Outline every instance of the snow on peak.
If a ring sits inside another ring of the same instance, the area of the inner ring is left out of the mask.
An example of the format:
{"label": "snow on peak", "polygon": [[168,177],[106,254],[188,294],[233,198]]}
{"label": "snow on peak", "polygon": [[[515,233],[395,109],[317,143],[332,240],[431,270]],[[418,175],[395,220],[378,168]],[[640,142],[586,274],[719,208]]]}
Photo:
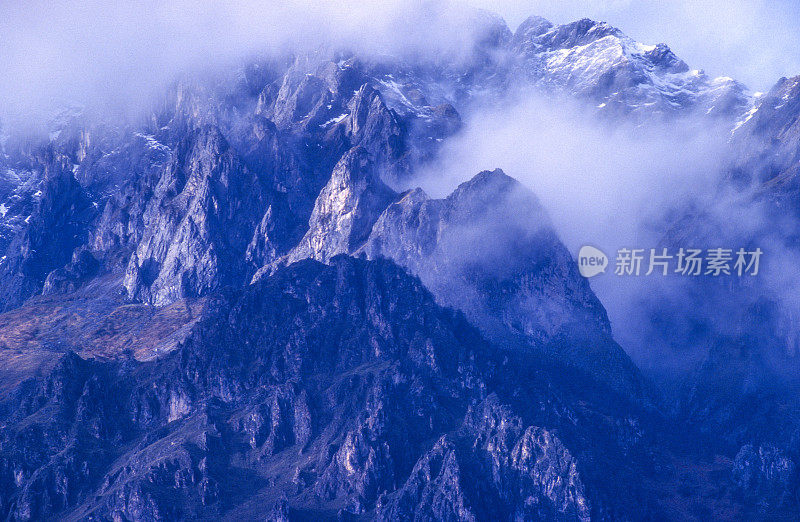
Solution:
{"label": "snow on peak", "polygon": [[513,52],[523,60],[523,72],[535,82],[590,97],[599,103],[614,101],[635,110],[645,108],[649,111],[668,112],[685,108],[696,108],[710,114],[733,112],[740,115],[752,101],[744,86],[725,76],[711,80],[700,70],[692,70],[663,43],[653,45],[637,42],[609,24],[586,19],[562,25],[553,25],[541,18],[531,17],[521,25],[512,39]]}

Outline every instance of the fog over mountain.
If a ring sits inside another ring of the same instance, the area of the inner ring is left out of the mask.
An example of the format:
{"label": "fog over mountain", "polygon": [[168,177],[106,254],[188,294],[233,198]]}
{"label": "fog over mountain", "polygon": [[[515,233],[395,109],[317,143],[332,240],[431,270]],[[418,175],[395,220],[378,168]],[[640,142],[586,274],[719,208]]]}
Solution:
{"label": "fog over mountain", "polygon": [[[143,0],[109,6],[108,2],[44,1],[3,3],[0,26],[5,37],[0,56],[5,71],[0,86],[4,110],[21,103],[26,112],[53,101],[105,101],[131,108],[155,95],[176,73],[196,71],[237,61],[246,53],[271,51],[286,45],[314,48],[323,45],[339,44],[371,53],[398,52],[421,55],[462,54],[470,45],[476,29],[462,3],[424,0],[359,2],[352,1],[222,2],[189,2],[180,0],[167,3]],[[534,12],[561,24],[585,17],[608,22],[644,43],[666,42],[687,62],[716,76],[733,76],[756,90],[766,91],[780,76],[793,76],[800,67],[796,54],[784,50],[798,47],[797,12],[791,1],[770,2],[755,0],[684,2],[571,0],[566,2],[498,0],[470,0],[471,5],[498,13],[513,28]]]}
{"label": "fog over mountain", "polygon": [[[8,520],[685,520],[796,519],[800,514],[800,271],[800,78],[795,53],[798,22],[788,5],[756,2],[432,2],[136,2],[119,4],[65,1],[3,4],[0,15],[0,258],[0,518]],[[759,273],[707,275],[647,274],[650,249],[760,250]],[[583,278],[576,254],[586,244],[608,254],[606,273]],[[642,275],[615,275],[616,254],[622,248],[643,249]]]}
{"label": "fog over mountain", "polygon": [[7,72],[0,83],[4,109],[32,110],[70,102],[138,112],[171,82],[182,75],[208,74],[238,63],[249,55],[294,50],[313,51],[330,47],[355,49],[362,55],[399,54],[424,59],[445,56],[452,60],[464,59],[482,28],[475,21],[475,15],[462,4],[424,0],[371,2],[366,4],[349,0],[335,2],[294,0],[287,2],[192,2],[180,0],[168,3],[146,0],[110,5],[106,2],[83,2],[60,0],[56,2],[5,2],[0,27],[5,35],[0,58]]}

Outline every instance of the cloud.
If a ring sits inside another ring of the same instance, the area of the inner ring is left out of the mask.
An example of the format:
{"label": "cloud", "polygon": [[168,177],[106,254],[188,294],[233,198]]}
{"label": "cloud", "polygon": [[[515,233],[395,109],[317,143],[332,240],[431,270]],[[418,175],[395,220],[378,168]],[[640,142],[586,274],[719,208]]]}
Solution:
{"label": "cloud", "polygon": [[512,101],[487,109],[468,114],[464,130],[444,144],[439,160],[423,170],[415,181],[423,184],[423,188],[437,195],[447,194],[459,183],[481,170],[500,168],[526,185],[542,200],[568,247],[575,252],[582,244],[593,243],[610,249],[627,246],[636,241],[644,220],[659,217],[658,209],[663,209],[688,196],[712,193],[727,153],[726,145],[729,131],[712,123],[685,119],[678,123],[627,124],[623,122],[610,123],[597,118],[581,104],[565,99],[555,101],[527,91]]}
{"label": "cloud", "polygon": [[109,103],[134,107],[162,90],[165,84],[177,76],[229,65],[252,53],[349,47],[366,54],[399,53],[456,56],[471,44],[476,27],[472,19],[473,13],[460,4],[428,0],[385,0],[380,2],[299,0],[194,0],[109,2],[105,0],[12,0],[0,3],[0,63],[3,73],[0,78],[0,109],[30,112],[69,102],[96,104]]}
{"label": "cloud", "polygon": [[[730,157],[729,128],[696,115],[677,120],[635,123],[602,120],[575,101],[546,99],[528,91],[511,101],[468,114],[462,131],[444,144],[439,159],[422,170],[411,185],[419,185],[433,196],[443,196],[481,170],[500,168],[534,192],[550,215],[556,231],[574,257],[583,245],[595,246],[607,254],[612,265],[608,272],[591,279],[590,284],[608,311],[615,337],[638,364],[674,374],[690,370],[702,360],[712,338],[740,335],[750,310],[762,297],[777,302],[784,326],[800,315],[800,301],[796,297],[800,282],[797,271],[791,269],[798,253],[783,244],[796,222],[778,225],[750,193],[732,193],[723,189],[721,181]],[[646,276],[648,249],[668,246],[674,254],[678,248],[763,248],[764,258],[760,275],[751,279],[692,280],[686,277]],[[616,255],[620,248],[645,249],[642,276],[624,277],[614,275]],[[790,329],[781,333],[790,345],[798,334]],[[512,255],[498,241],[496,258]]]}
{"label": "cloud", "polygon": [[[230,66],[249,54],[294,49],[349,47],[362,53],[424,55],[456,60],[472,45],[476,29],[474,13],[455,2],[428,0],[271,0],[132,0],[126,3],[103,0],[9,0],[0,3],[0,114],[15,112],[30,120],[67,101],[136,110],[178,76]],[[727,130],[709,129],[692,122],[669,126],[611,127],[587,117],[584,108],[528,96],[509,105],[468,115],[465,131],[445,144],[441,160],[431,167],[422,184],[436,195],[443,195],[482,169],[502,168],[531,188],[542,200],[572,253],[586,242],[602,248],[610,255],[622,246],[654,244],[642,224],[680,200],[691,197],[710,198],[727,149],[720,142],[729,135]],[[540,14],[560,24],[584,17],[606,20],[644,43],[666,42],[690,65],[743,80],[756,89],[767,89],[779,76],[800,73],[799,14],[790,0],[681,0],[675,1],[633,0],[463,0],[473,5],[501,13],[513,27],[531,14]],[[608,307],[616,327],[625,326],[628,298],[641,288],[626,290],[599,277],[592,283]],[[778,287],[796,287],[794,278]]]}
{"label": "cloud", "polygon": [[400,53],[456,57],[470,45],[475,32],[474,15],[463,3],[499,12],[513,27],[530,14],[540,14],[561,23],[587,16],[606,20],[646,43],[665,41],[691,65],[741,79],[758,89],[767,89],[779,76],[800,73],[800,54],[786,51],[799,48],[798,15],[789,0],[738,0],[699,0],[671,2],[616,0],[530,1],[508,0],[392,0],[371,1],[341,0],[191,0],[109,2],[105,0],[11,0],[0,3],[0,67],[0,112],[13,111],[28,115],[68,102],[136,107],[157,93],[176,76],[227,65],[251,53],[298,47],[312,48],[351,47],[366,53]]}

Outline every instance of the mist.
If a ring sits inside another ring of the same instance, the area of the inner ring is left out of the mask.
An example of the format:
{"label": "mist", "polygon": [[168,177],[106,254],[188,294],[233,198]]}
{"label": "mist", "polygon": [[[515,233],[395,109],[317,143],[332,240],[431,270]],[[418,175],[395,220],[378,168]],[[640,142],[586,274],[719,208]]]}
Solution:
{"label": "mist", "polygon": [[152,0],[112,3],[96,0],[34,0],[30,2],[4,2],[0,8],[0,64],[4,73],[0,79],[0,115],[17,114],[27,119],[50,116],[52,111],[71,105],[135,113],[165,89],[170,82],[185,75],[204,75],[240,64],[251,56],[348,48],[366,57],[387,54],[399,56],[433,56],[453,61],[463,58],[481,29],[473,9],[467,9],[464,4],[426,0],[387,0],[366,4],[352,0],[335,1],[295,0],[276,2],[249,0],[242,2],[212,0],[163,2]]}
{"label": "mist", "polygon": [[[777,322],[786,327],[800,311],[800,303],[793,289],[800,289],[800,278],[792,266],[797,254],[781,240],[789,234],[776,228],[764,205],[757,202],[754,186],[740,191],[728,189],[724,177],[731,160],[730,125],[698,115],[666,120],[633,121],[603,118],[598,109],[572,100],[547,98],[530,91],[521,91],[512,100],[468,114],[462,132],[445,143],[438,160],[422,169],[413,182],[435,196],[442,197],[481,170],[500,168],[530,189],[545,207],[557,232],[574,257],[582,245],[595,246],[607,254],[610,264],[606,272],[589,281],[609,314],[615,338],[643,369],[677,375],[696,369],[707,353],[709,340],[721,337],[736,338],[751,320],[751,309],[763,298],[779,303],[780,317]],[[645,275],[649,250],[669,247],[673,256],[678,248],[761,248],[764,252],[760,274],[754,278],[694,281],[682,276]],[[645,250],[641,277],[614,275],[616,252],[622,248]],[[790,326],[786,331],[787,350],[797,349]],[[681,225],[686,216],[695,216],[697,222]],[[701,335],[694,334],[698,324],[707,330]]]}
{"label": "mist", "polygon": [[556,100],[527,91],[512,100],[491,109],[479,110],[468,116],[464,131],[446,143],[438,161],[425,167],[416,181],[433,194],[445,195],[472,173],[487,169],[500,168],[526,185],[543,201],[566,245],[575,252],[583,244],[594,244],[611,250],[636,243],[644,222],[657,218],[662,210],[689,197],[711,194],[718,180],[720,169],[727,159],[728,128],[707,120],[643,123],[610,122],[599,117],[595,109],[564,98]]}
{"label": "mist", "polygon": [[799,15],[788,0],[773,3],[762,0],[678,2],[574,0],[569,2],[502,0],[382,0],[374,2],[294,0],[279,1],[177,0],[166,2],[151,0],[111,3],[98,0],[33,0],[29,2],[14,0],[0,4],[0,64],[4,73],[0,79],[0,116],[13,113],[29,119],[49,116],[53,110],[68,105],[111,107],[135,112],[164,89],[165,85],[181,75],[199,74],[235,64],[253,54],[347,47],[364,55],[393,55],[428,56],[455,62],[466,54],[481,27],[475,20],[488,14],[475,12],[470,6],[491,10],[506,19],[512,31],[525,18],[536,13],[562,24],[585,16],[610,22],[635,38],[647,43],[666,42],[690,65],[706,69],[713,75],[731,75],[756,89],[767,90],[780,76],[800,73],[800,57],[784,50],[800,47],[800,37],[794,29]]}

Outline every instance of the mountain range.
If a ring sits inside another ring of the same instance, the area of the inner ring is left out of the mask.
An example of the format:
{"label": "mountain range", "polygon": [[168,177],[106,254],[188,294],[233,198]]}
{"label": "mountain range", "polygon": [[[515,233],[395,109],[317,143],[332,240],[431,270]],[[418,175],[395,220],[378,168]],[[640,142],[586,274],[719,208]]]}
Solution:
{"label": "mountain range", "polygon": [[[800,79],[783,79],[767,94],[754,94],[731,78],[711,78],[680,60],[666,45],[644,46],[607,24],[585,19],[560,26],[532,16],[512,32],[501,19],[483,12],[475,14],[480,30],[467,60],[365,55],[342,48],[253,57],[222,78],[177,80],[144,116],[130,120],[102,119],[74,107],[56,115],[43,138],[3,127],[0,142],[0,473],[0,518],[8,520],[501,520],[794,519],[800,515],[800,404],[797,399],[799,338],[789,291],[700,279],[685,284],[691,308],[654,293],[640,305],[650,314],[652,340],[694,353],[697,365],[666,380],[661,370],[641,369],[617,341],[607,313],[533,190],[498,169],[463,173],[464,183],[442,198],[411,185],[421,168],[433,164],[475,110],[527,92],[580,105],[588,118],[635,125],[655,120],[678,126],[699,120],[728,130],[731,155],[719,172],[719,197],[734,198],[734,211],[765,209],[763,225],[736,239],[799,249]],[[665,218],[664,245],[718,238],[710,208],[691,206]],[[727,320],[736,326],[724,332],[714,326]]]}

